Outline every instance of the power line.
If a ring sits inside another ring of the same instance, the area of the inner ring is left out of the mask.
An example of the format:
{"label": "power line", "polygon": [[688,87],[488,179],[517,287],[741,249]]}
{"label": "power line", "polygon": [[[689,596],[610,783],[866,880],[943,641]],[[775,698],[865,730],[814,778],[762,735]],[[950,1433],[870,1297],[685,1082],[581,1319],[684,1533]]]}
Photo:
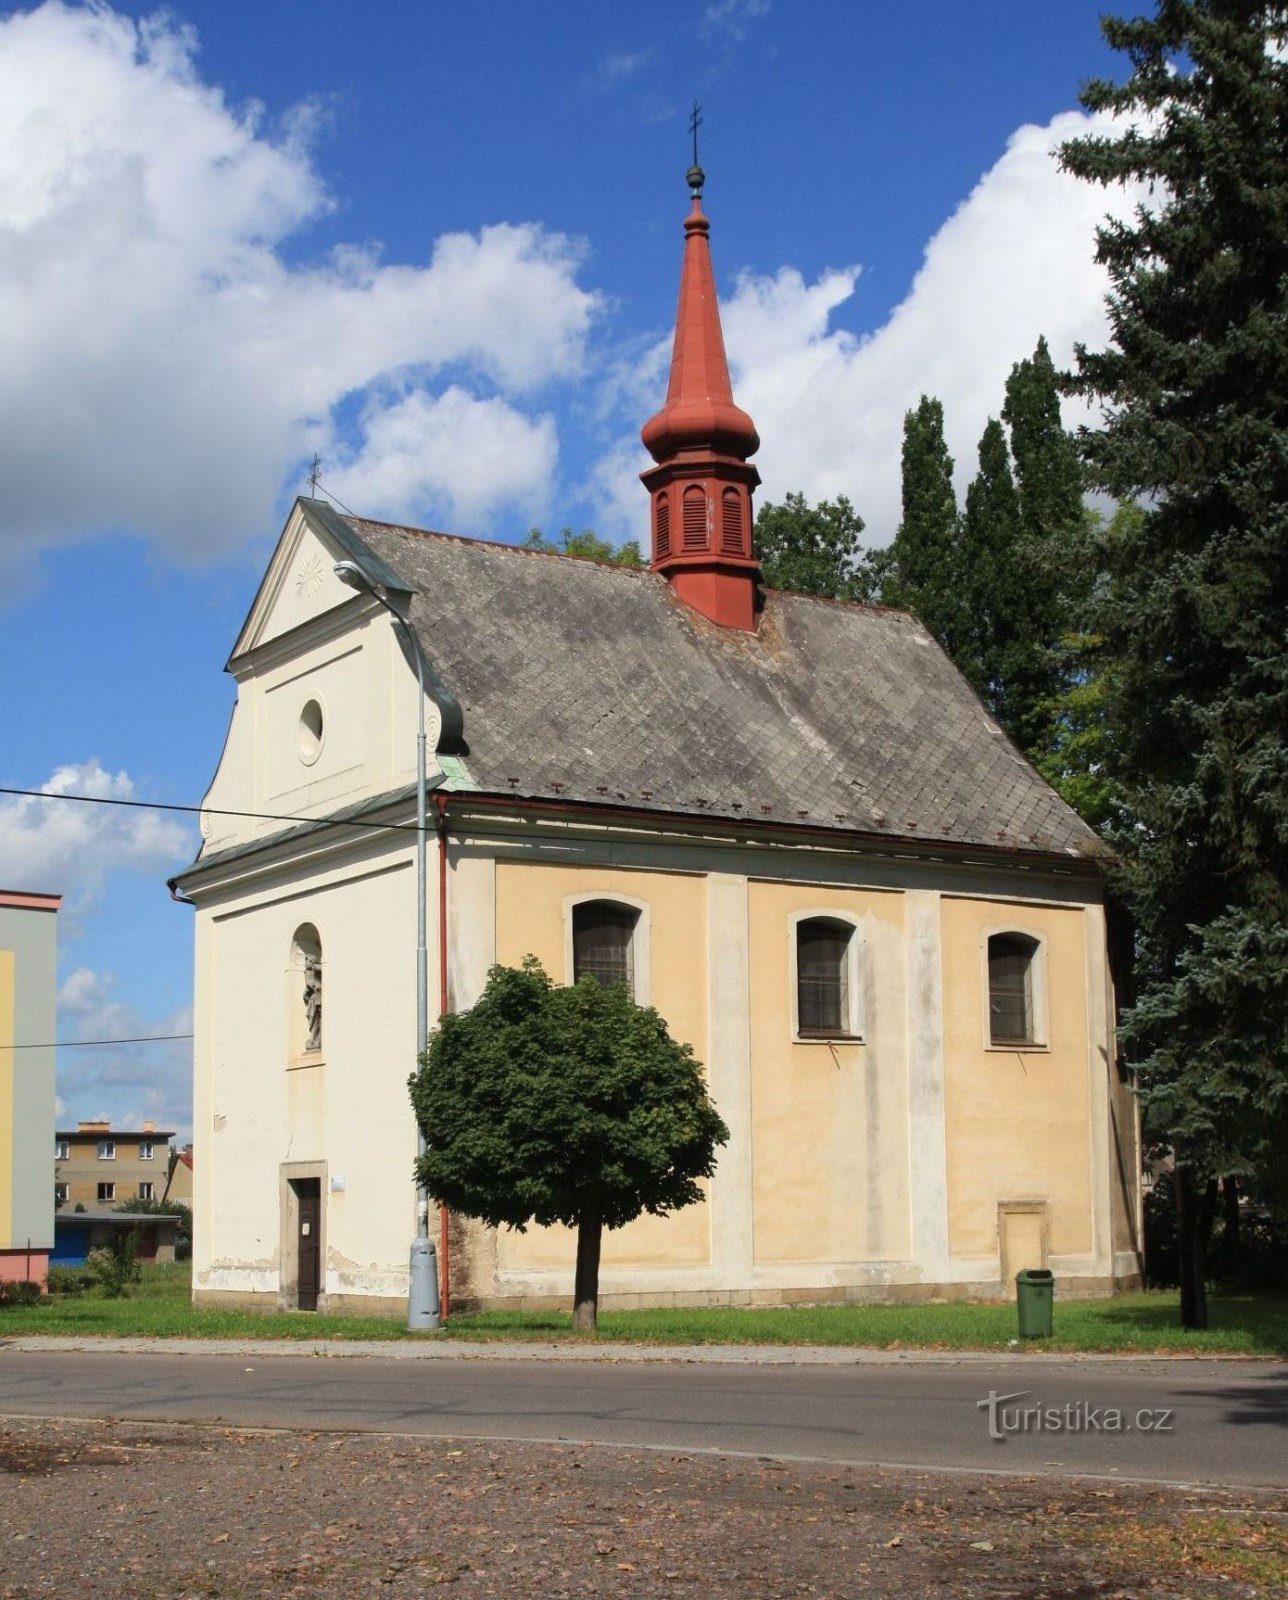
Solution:
{"label": "power line", "polygon": [[55,1048],[64,1049],[187,1040],[194,1039],[194,1033],[187,1033],[127,1037],[107,1039],[95,1039],[0,1045],[0,1050],[48,1049]]}
{"label": "power line", "polygon": [[[376,822],[363,820],[252,812],[202,805],[142,801],[117,797],[97,796],[0,786],[0,794],[49,801],[63,801],[196,815],[215,815],[254,820],[265,820],[289,823],[306,823],[321,827],[363,828],[376,831],[420,831],[417,823]],[[426,831],[433,831],[427,823]]]}

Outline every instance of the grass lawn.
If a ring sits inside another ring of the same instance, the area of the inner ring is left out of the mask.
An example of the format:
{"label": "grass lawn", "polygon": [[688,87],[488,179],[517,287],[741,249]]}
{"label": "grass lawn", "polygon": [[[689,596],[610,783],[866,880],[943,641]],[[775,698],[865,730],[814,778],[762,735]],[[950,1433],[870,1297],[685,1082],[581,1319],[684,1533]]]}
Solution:
{"label": "grass lawn", "polygon": [[[602,1313],[598,1340],[667,1344],[811,1344],[883,1348],[1007,1350],[1015,1336],[1015,1306],[946,1304],[764,1309],[656,1309]],[[145,1268],[144,1281],[119,1300],[105,1299],[97,1289],[74,1297],[54,1297],[36,1306],[0,1308],[0,1336],[26,1334],[372,1340],[437,1337],[408,1334],[394,1318],[193,1308],[189,1298],[189,1268],[183,1265]],[[1099,1301],[1059,1301],[1057,1288],[1055,1339],[1031,1343],[1055,1351],[1288,1355],[1288,1297],[1216,1295],[1210,1299],[1211,1328],[1185,1333],[1179,1326],[1175,1292],[1138,1293]],[[477,1340],[572,1340],[568,1314],[496,1311],[452,1318],[448,1331],[453,1337]]]}

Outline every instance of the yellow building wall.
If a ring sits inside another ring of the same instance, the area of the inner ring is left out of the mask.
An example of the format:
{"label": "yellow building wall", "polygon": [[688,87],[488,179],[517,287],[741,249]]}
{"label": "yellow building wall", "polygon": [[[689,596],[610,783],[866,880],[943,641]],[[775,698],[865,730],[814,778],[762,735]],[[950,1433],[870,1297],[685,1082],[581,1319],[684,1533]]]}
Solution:
{"label": "yellow building wall", "polygon": [[[1089,1252],[1092,1248],[1091,1142],[1088,1043],[1086,922],[1083,907],[1045,907],[944,896],[942,903],[944,1055],[950,1250],[954,1257],[996,1256],[999,1248],[998,1209],[1000,1204],[1046,1203],[1047,1252],[1056,1255]],[[987,934],[1012,929],[1025,932],[1045,942],[1046,1048],[997,1048],[987,1045]]]}
{"label": "yellow building wall", "polygon": [[[752,881],[749,887],[754,1258],[757,1264],[898,1260],[910,1254],[905,980],[903,955],[904,905],[901,893]],[[792,1042],[792,917],[815,911],[857,918],[861,942],[864,1043]]]}
{"label": "yellow building wall", "polygon": [[0,950],[0,1248],[12,1248],[16,1244],[12,1238],[13,1216],[13,1141],[15,1133],[13,1101],[14,1067],[14,977],[15,963],[14,952]]}
{"label": "yellow building wall", "polygon": [[[592,894],[647,902],[650,919],[650,1000],[667,1022],[673,1036],[691,1045],[702,1061],[707,1037],[706,912],[705,880],[700,876],[502,861],[496,868],[496,959],[500,965],[515,966],[532,953],[556,983],[572,981],[566,966],[564,905],[568,897]],[[706,1264],[711,1258],[709,1206],[701,1202],[664,1218],[645,1216],[604,1236],[602,1262],[604,1269]],[[575,1237],[570,1229],[533,1227],[521,1234],[502,1228],[497,1239],[497,1267],[501,1272],[531,1269],[569,1270],[575,1259]]]}

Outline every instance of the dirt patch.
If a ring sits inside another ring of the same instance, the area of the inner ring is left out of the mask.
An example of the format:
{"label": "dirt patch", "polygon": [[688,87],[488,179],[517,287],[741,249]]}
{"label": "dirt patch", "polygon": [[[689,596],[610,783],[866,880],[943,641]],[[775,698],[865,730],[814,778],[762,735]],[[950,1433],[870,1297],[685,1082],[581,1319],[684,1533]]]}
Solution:
{"label": "dirt patch", "polygon": [[789,1597],[987,1597],[991,1600],[1081,1600],[1264,1595],[1288,1583],[1288,1496],[1255,1491],[1185,1490],[993,1477],[843,1469],[744,1459],[616,1449],[390,1439],[370,1435],[34,1421],[0,1425],[0,1598],[24,1600],[66,1593],[73,1576],[78,1600],[189,1600],[376,1595],[406,1600],[445,1585],[463,1597],[669,1596],[686,1599],[785,1600]]}

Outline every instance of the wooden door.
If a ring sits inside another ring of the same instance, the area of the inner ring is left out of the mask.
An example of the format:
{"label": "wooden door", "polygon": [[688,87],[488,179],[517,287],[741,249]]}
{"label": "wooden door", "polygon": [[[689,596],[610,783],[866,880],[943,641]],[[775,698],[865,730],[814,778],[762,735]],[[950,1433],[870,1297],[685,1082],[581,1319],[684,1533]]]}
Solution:
{"label": "wooden door", "polygon": [[320,1178],[294,1180],[293,1186],[297,1197],[297,1305],[300,1310],[316,1311],[320,1284],[320,1215],[321,1211]]}

